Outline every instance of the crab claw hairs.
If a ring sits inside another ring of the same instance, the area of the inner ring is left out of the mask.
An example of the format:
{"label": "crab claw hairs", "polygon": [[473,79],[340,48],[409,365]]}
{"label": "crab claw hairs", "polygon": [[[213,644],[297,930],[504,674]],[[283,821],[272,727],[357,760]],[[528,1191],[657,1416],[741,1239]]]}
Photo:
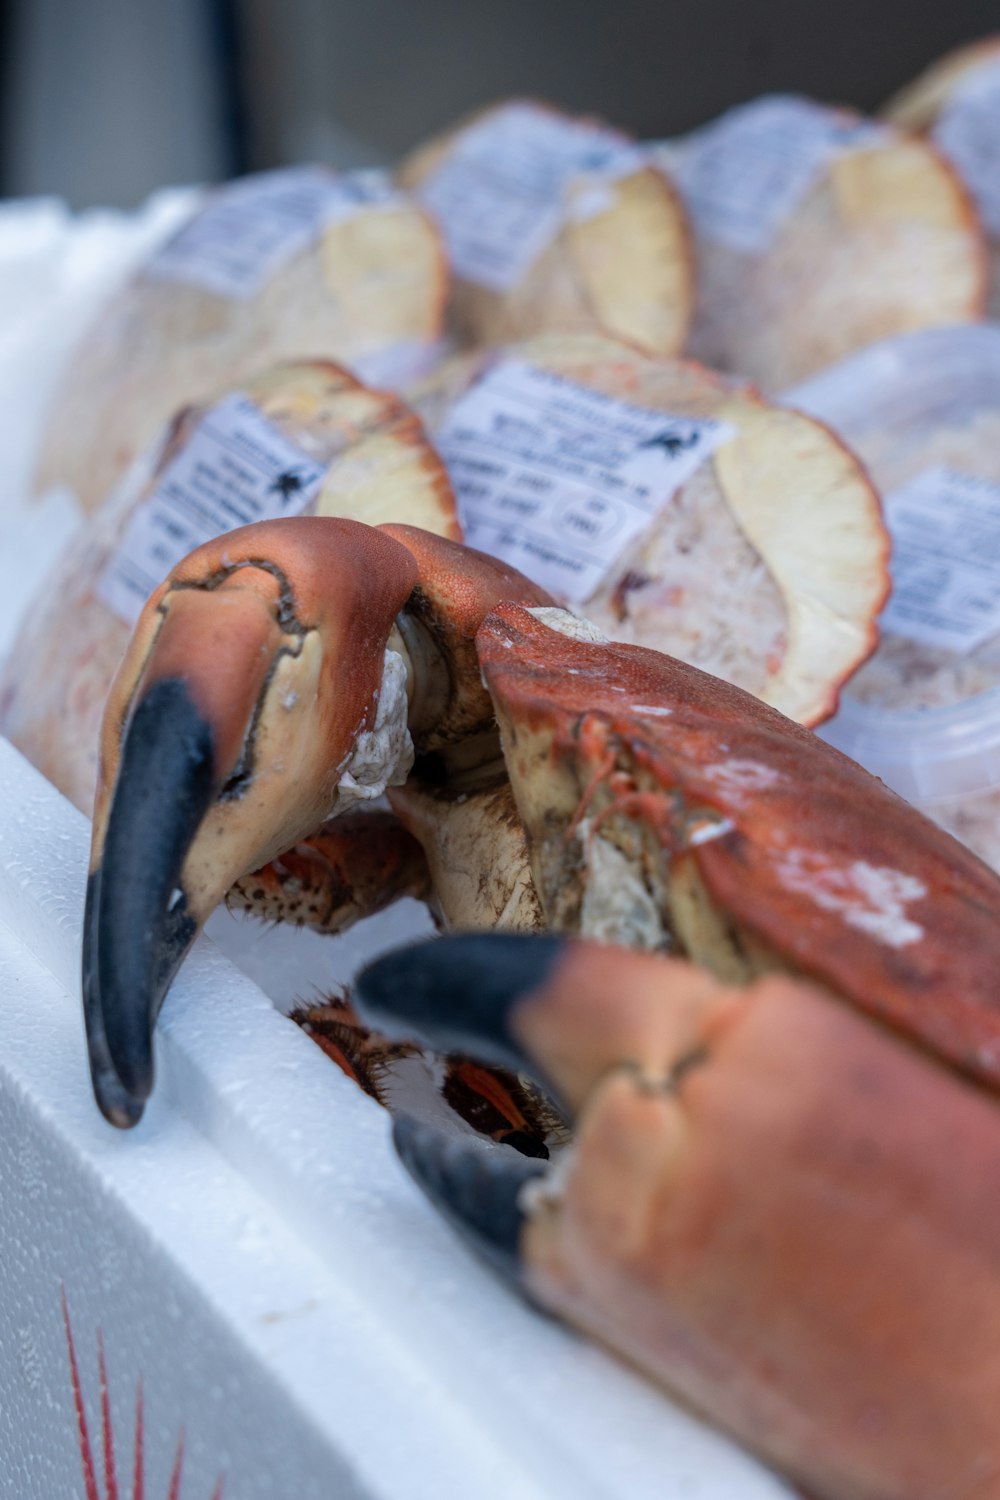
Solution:
{"label": "crab claw hairs", "polygon": [[1000,1119],[991,1095],[820,989],[775,973],[736,989],[679,960],[574,941],[495,935],[449,938],[386,956],[361,974],[354,997],[360,1011],[385,1030],[519,1066],[545,1079],[575,1117],[575,1140],[553,1164],[526,1163],[511,1151],[445,1138],[429,1125],[397,1121],[396,1144],[408,1170],[467,1240],[536,1303],[603,1341],[793,1477],[817,1500],[937,1500],[946,1494],[993,1497],[1000,1489],[1000,1193]]}
{"label": "crab claw hairs", "polygon": [[[201,547],[181,563],[147,602],[110,693],[104,719],[84,929],[83,994],[93,1085],[100,1110],[116,1126],[135,1124],[153,1084],[152,1029],[166,989],[200,927],[237,878],[257,868],[319,826],[336,806],[339,784],[362,729],[372,727],[378,701],[387,698],[388,642],[395,617],[413,588],[417,567],[407,549],[377,530],[345,520],[301,518],[241,528]],[[412,754],[404,713],[390,775],[405,776]]]}

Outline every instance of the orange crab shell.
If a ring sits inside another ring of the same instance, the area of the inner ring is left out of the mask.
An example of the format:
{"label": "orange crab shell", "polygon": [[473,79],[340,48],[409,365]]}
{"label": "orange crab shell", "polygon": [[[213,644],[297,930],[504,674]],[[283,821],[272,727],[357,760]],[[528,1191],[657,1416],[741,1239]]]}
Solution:
{"label": "orange crab shell", "polygon": [[567,641],[516,606],[502,605],[485,623],[476,640],[485,680],[497,706],[509,772],[532,848],[532,868],[549,921],[572,927],[578,911],[560,921],[560,879],[582,818],[597,826],[628,826],[653,843],[660,870],[699,885],[715,912],[704,950],[690,955],[717,968],[713,944],[749,957],[749,973],[778,968],[806,974],[992,1087],[1000,1084],[1000,1011],[995,980],[1000,964],[1000,879],[973,855],[850,760],[758,700],[685,664],[638,647]]}
{"label": "orange crab shell", "polygon": [[[220,780],[231,773],[244,744],[245,728],[258,720],[257,701],[280,686],[281,660],[297,659],[314,695],[307,710],[323,718],[309,738],[315,783],[309,799],[319,808],[347,758],[360,728],[371,719],[383,668],[386,637],[415,580],[417,567],[408,551],[373,527],[327,517],[299,517],[293,522],[264,522],[238,529],[207,542],[186,557],[147,601],[110,691],[102,726],[99,787],[94,820],[93,860],[101,856],[108,803],[114,787],[122,735],[132,704],[157,681],[179,677],[201,714],[217,727],[216,774]],[[291,729],[301,705],[289,699],[285,716]],[[322,821],[319,815],[298,836]]]}
{"label": "orange crab shell", "polygon": [[525,1282],[539,1302],[612,1345],[827,1500],[939,1500],[946,1494],[992,1498],[1000,1476],[996,1413],[1000,1398],[1000,1215],[1000,1119],[987,1096],[811,986],[773,974],[737,991],[677,961],[572,943],[540,989],[515,1005],[511,1027],[578,1114],[571,1168],[532,1198],[520,1244]]}

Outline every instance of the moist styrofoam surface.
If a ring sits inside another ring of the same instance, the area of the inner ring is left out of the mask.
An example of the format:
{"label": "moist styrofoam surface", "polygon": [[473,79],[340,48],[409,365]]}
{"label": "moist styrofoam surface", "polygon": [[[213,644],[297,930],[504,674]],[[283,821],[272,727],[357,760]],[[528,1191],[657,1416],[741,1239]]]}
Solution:
{"label": "moist styrofoam surface", "polygon": [[[207,936],[198,942],[165,1004],[157,1039],[158,1090],[139,1128],[123,1135],[102,1122],[90,1095],[78,986],[80,930],[89,826],[9,745],[0,740],[0,1453],[5,1481],[21,1500],[56,1500],[84,1494],[60,1297],[68,1299],[92,1440],[99,1450],[98,1329],[103,1335],[120,1484],[129,1468],[137,1381],[143,1381],[148,1496],[166,1495],[178,1433],[185,1433],[183,1500],[207,1500],[222,1474],[227,1500],[296,1496],[534,1500],[677,1496],[709,1500],[774,1500],[790,1492],[751,1460],[602,1351],[524,1307],[468,1255],[411,1184],[391,1154],[387,1115],[345,1078],[242,970],[256,974],[283,1006],[350,972],[374,949],[428,929],[425,916],[411,904],[336,941],[250,930],[221,913],[211,928],[242,966],[238,969]],[[106,220],[107,259],[92,239],[93,276],[79,275],[54,318],[44,276],[26,277],[37,318],[16,298],[0,301],[0,444],[0,650],[42,572],[78,523],[68,496],[29,511],[23,501],[40,410],[87,303],[129,260],[178,210],[174,197],[135,224]],[[52,276],[76,250],[78,230],[52,205],[25,228],[45,239]],[[0,267],[16,267],[14,220],[0,214]],[[29,373],[13,368],[30,350]]]}

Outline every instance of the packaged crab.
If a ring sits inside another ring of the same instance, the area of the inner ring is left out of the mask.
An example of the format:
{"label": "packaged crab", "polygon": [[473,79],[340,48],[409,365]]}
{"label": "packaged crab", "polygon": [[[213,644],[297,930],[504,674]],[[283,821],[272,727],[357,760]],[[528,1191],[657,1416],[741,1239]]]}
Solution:
{"label": "packaged crab", "polygon": [[966,329],[930,330],[887,342],[858,355],[789,393],[789,402],[828,421],[864,459],[882,494],[893,547],[893,590],[882,618],[880,647],[846,687],[839,712],[822,733],[954,833],[995,867],[1000,866],[1000,409],[1000,330],[985,325]]}
{"label": "packaged crab", "polygon": [[973,195],[988,233],[990,249],[990,315],[1000,316],[1000,98],[1000,37],[991,37],[960,48],[939,60],[889,102],[884,112],[886,118],[907,129],[926,134],[954,166]]}
{"label": "packaged crab", "polygon": [[859,462],[828,428],[765,401],[743,385],[690,362],[655,358],[597,335],[551,335],[447,363],[410,393],[447,465],[467,541],[517,567],[612,638],[664,651],[735,683],[803,723],[814,725],[834,710],[840,686],[871,651],[887,583],[887,543],[876,496]]}
{"label": "packaged crab", "polygon": [[105,504],[93,516],[28,610],[0,681],[0,728],[81,810],[91,811],[96,780],[99,717],[117,666],[142,606],[166,573],[197,546],[246,523],[304,513],[341,515],[370,523],[399,519],[451,537],[459,534],[449,478],[416,417],[397,396],[366,387],[343,367],[323,362],[292,362],[243,382],[241,388],[185,409],[135,463]]}
{"label": "packaged crab", "polygon": [[454,330],[465,343],[492,344],[552,330],[601,331],[626,339],[653,353],[672,354],[683,348],[694,301],[694,269],[686,216],[669,177],[621,132],[589,117],[577,118],[535,100],[515,99],[487,109],[410,154],[397,176],[437,218],[447,243],[454,277],[451,310]]}
{"label": "packaged crab", "polygon": [[81,342],[49,415],[36,476],[37,489],[68,484],[88,511],[99,505],[133,460],[181,405],[199,402],[274,362],[309,354],[342,360],[366,376],[390,383],[410,378],[436,355],[447,293],[447,272],[442,244],[430,217],[377,171],[338,175],[322,168],[304,167],[253,175],[209,192],[182,226],[151,254],[139,270],[108,302]]}
{"label": "packaged crab", "polygon": [[986,303],[986,270],[983,234],[976,211],[956,171],[928,144],[889,125],[877,125],[848,110],[830,108],[797,96],[775,95],[737,107],[688,136],[654,149],[677,181],[694,226],[698,272],[698,309],[688,349],[712,367],[738,372],[774,392],[861,347],[899,332],[978,319]]}

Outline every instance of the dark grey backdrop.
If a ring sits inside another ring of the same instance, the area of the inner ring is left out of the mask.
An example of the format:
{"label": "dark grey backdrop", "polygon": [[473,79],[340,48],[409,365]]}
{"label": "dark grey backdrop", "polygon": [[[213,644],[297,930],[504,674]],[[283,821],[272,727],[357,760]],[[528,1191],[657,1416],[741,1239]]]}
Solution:
{"label": "dark grey backdrop", "polygon": [[135,203],[159,182],[200,180],[313,155],[346,165],[389,157],[478,103],[513,92],[535,92],[577,110],[592,109],[647,136],[675,133],[766,89],[791,89],[872,109],[936,55],[957,43],[1000,27],[1000,0],[662,0],[235,0],[0,0],[0,185],[7,193],[57,192],[83,202]]}

